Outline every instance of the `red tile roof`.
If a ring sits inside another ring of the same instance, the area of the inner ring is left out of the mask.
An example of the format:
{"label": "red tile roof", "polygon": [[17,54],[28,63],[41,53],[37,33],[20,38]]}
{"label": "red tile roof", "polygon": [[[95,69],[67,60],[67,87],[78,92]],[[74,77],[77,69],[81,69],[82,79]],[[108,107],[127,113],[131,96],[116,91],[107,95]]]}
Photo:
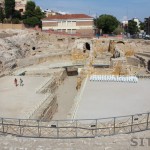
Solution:
{"label": "red tile roof", "polygon": [[68,19],[86,19],[90,18],[88,19],[94,18],[85,14],[67,14],[65,15],[59,15],[47,16],[49,17],[42,19],[44,20],[48,20],[59,19],[57,20],[61,19],[59,20]]}

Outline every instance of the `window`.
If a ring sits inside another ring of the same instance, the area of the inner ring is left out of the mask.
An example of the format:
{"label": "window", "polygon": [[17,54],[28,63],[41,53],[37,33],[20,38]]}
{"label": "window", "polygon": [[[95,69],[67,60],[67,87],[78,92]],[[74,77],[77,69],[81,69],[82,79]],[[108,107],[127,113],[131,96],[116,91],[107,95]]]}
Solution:
{"label": "window", "polygon": [[72,32],[72,34],[76,34],[76,29],[73,29]]}
{"label": "window", "polygon": [[61,29],[56,30],[59,32],[61,32]]}
{"label": "window", "polygon": [[68,29],[67,32],[69,34],[71,34],[71,29]]}
{"label": "window", "polygon": [[19,9],[19,12],[23,12],[23,9]]}
{"label": "window", "polygon": [[62,29],[62,32],[66,32],[66,29]]}
{"label": "window", "polygon": [[66,26],[66,21],[62,21],[62,26]]}
{"label": "window", "polygon": [[72,21],[72,26],[76,26],[76,21]]}
{"label": "window", "polygon": [[71,20],[70,22],[69,20],[67,23],[68,26],[71,26],[72,24]]}

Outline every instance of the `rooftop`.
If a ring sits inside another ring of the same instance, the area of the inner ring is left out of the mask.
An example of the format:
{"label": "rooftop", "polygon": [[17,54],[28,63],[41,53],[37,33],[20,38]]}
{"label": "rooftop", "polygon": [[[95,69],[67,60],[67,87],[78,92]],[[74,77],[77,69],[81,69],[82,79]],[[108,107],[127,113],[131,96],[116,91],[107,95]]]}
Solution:
{"label": "rooftop", "polygon": [[86,19],[91,18],[89,19],[94,18],[85,14],[66,14],[64,15],[58,15],[50,16],[46,18],[42,19],[45,20],[59,19],[61,20],[64,19]]}

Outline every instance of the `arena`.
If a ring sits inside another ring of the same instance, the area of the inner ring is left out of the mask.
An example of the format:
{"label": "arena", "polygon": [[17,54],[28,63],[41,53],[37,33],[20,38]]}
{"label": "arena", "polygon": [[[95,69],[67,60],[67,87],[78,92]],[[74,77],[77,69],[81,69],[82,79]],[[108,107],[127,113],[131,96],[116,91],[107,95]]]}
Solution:
{"label": "arena", "polygon": [[[124,134],[142,131],[149,130],[150,119],[149,114],[150,110],[149,99],[149,60],[149,42],[138,40],[140,41],[112,38],[102,38],[98,39],[94,38],[84,38],[68,35],[60,35],[45,33],[36,31],[20,30],[10,30],[0,33],[2,37],[0,40],[1,45],[0,70],[0,115],[0,131],[2,135],[7,134],[21,137],[48,138],[92,138],[104,136],[110,136],[120,134]],[[134,82],[125,82],[125,80],[109,81],[91,80],[90,76],[102,76],[135,77]],[[15,77],[18,81],[18,85],[15,86],[14,81]],[[23,86],[20,86],[20,77],[23,81]]]}

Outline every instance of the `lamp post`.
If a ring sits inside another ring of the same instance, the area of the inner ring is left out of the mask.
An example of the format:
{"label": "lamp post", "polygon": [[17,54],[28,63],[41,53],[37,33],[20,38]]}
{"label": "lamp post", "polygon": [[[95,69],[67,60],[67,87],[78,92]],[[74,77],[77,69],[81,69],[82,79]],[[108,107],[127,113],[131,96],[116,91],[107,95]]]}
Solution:
{"label": "lamp post", "polygon": [[148,19],[148,36],[150,33],[150,16]]}

